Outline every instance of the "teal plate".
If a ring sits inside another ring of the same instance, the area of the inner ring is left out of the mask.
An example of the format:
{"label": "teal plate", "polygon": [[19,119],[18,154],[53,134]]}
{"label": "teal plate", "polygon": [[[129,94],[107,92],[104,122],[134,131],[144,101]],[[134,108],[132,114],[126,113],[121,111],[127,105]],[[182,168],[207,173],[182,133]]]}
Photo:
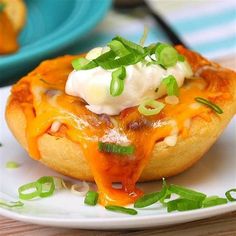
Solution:
{"label": "teal plate", "polygon": [[111,5],[111,0],[26,0],[27,10],[27,22],[19,38],[20,45],[21,45],[20,49],[17,53],[5,56],[0,56],[0,86],[12,83],[31,70],[41,62],[42,60],[56,56],[65,51],[65,49],[74,44],[79,43],[79,39],[86,35],[105,15]]}

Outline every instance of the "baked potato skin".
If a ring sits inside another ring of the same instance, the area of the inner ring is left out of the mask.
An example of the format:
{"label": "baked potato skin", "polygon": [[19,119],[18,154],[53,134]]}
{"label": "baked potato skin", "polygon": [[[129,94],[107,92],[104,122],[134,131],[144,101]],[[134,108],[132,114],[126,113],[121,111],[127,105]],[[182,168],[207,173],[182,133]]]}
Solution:
{"label": "baked potato skin", "polygon": [[[209,114],[211,121],[210,122],[198,117],[193,118],[189,132],[189,136],[185,137],[179,136],[177,143],[174,147],[167,146],[163,141],[156,143],[149,160],[140,177],[139,181],[145,181],[156,180],[164,177],[168,177],[179,174],[190,167],[202,157],[204,153],[208,150],[220,135],[236,112],[236,73],[229,70],[223,70],[220,75],[225,77],[230,86],[227,86],[231,95],[231,98],[224,101],[216,101],[225,113],[218,115],[212,111]],[[82,152],[80,145],[71,141],[65,137],[58,137],[48,133],[46,133],[38,139],[38,147],[41,154],[40,162],[57,171],[67,176],[82,180],[93,181],[93,176],[89,166]],[[12,132],[21,145],[27,150],[26,131],[26,118],[19,102],[10,97],[6,110],[6,119],[9,127]],[[196,63],[193,67],[194,71],[198,70],[197,64],[200,66],[209,65],[210,63],[204,59],[200,60],[194,59],[191,55],[190,64]],[[189,51],[185,50],[183,52],[188,59],[188,56]],[[191,52],[194,56],[199,57],[199,55]],[[213,71],[210,73],[217,73]]]}

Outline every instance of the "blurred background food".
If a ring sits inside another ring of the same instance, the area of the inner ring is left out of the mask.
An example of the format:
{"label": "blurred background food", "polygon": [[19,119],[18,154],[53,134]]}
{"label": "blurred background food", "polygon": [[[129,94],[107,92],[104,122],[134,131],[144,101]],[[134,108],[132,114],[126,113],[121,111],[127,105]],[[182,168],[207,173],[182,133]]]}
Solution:
{"label": "blurred background food", "polygon": [[[149,28],[149,33],[146,44],[158,41],[167,42],[171,42],[170,38],[166,31],[157,20],[153,17],[153,13],[163,20],[178,37],[183,42],[190,48],[199,52],[210,59],[217,60],[220,58],[230,57],[234,61],[236,66],[236,0],[144,0],[122,0],[113,1],[113,5],[111,0],[25,0],[28,11],[27,22],[20,36],[21,49],[14,55],[0,57],[0,85],[17,79],[23,74],[30,70],[41,61],[47,58],[51,58],[59,55],[86,52],[92,47],[103,46],[117,34],[138,42],[144,29],[144,25]],[[127,7],[120,7],[119,4],[125,4]]]}
{"label": "blurred background food", "polygon": [[18,39],[18,35],[23,27],[25,23],[26,17],[26,8],[25,4],[23,0],[0,0],[0,51],[0,55],[3,54],[8,54],[16,52],[19,48]]}

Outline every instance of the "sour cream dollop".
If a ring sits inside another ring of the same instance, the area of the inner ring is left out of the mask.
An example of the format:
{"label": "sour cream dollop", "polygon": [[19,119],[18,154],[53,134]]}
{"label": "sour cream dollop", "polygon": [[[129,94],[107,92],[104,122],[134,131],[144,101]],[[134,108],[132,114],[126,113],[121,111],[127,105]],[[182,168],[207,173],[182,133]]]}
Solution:
{"label": "sour cream dollop", "polygon": [[[124,89],[121,95],[113,97],[110,93],[110,85],[112,77],[112,70],[106,70],[101,67],[97,67],[89,70],[80,70],[78,71],[74,70],[70,73],[67,81],[65,90],[68,95],[76,96],[84,99],[87,103],[86,108],[95,113],[100,114],[104,113],[110,115],[117,115],[126,108],[137,106],[146,99],[156,99],[161,95],[156,92],[156,90],[160,85],[162,80],[169,75],[173,75],[175,77],[179,87],[183,86],[184,79],[192,76],[192,72],[188,63],[179,61],[176,65],[165,70],[160,65],[152,65],[146,66],[144,63],[140,62],[134,65],[130,65],[126,67],[126,75]],[[101,55],[105,51],[101,48],[97,48],[90,51],[87,55],[87,59],[91,60]]]}

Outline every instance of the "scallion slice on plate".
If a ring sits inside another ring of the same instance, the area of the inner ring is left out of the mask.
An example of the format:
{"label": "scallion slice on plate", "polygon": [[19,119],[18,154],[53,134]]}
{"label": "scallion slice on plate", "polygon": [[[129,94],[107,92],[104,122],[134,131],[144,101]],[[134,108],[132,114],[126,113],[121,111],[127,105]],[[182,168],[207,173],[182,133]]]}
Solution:
{"label": "scallion slice on plate", "polygon": [[97,192],[93,191],[88,191],[84,200],[84,203],[91,206],[95,206],[97,204],[98,198],[99,196]]}
{"label": "scallion slice on plate", "polygon": [[107,210],[116,212],[121,213],[132,215],[137,215],[138,213],[135,209],[123,207],[121,206],[119,206],[108,205],[104,207],[107,209]]}
{"label": "scallion slice on plate", "polygon": [[36,181],[37,182],[26,183],[28,184],[22,185],[22,186],[18,188],[19,198],[23,200],[29,200],[39,196],[42,190],[42,185]]}
{"label": "scallion slice on plate", "polygon": [[233,197],[232,195],[232,191],[233,193],[234,191],[235,195],[236,196],[236,188],[232,189],[231,189],[226,192],[225,195],[229,201],[236,201],[236,197],[235,197]]}

